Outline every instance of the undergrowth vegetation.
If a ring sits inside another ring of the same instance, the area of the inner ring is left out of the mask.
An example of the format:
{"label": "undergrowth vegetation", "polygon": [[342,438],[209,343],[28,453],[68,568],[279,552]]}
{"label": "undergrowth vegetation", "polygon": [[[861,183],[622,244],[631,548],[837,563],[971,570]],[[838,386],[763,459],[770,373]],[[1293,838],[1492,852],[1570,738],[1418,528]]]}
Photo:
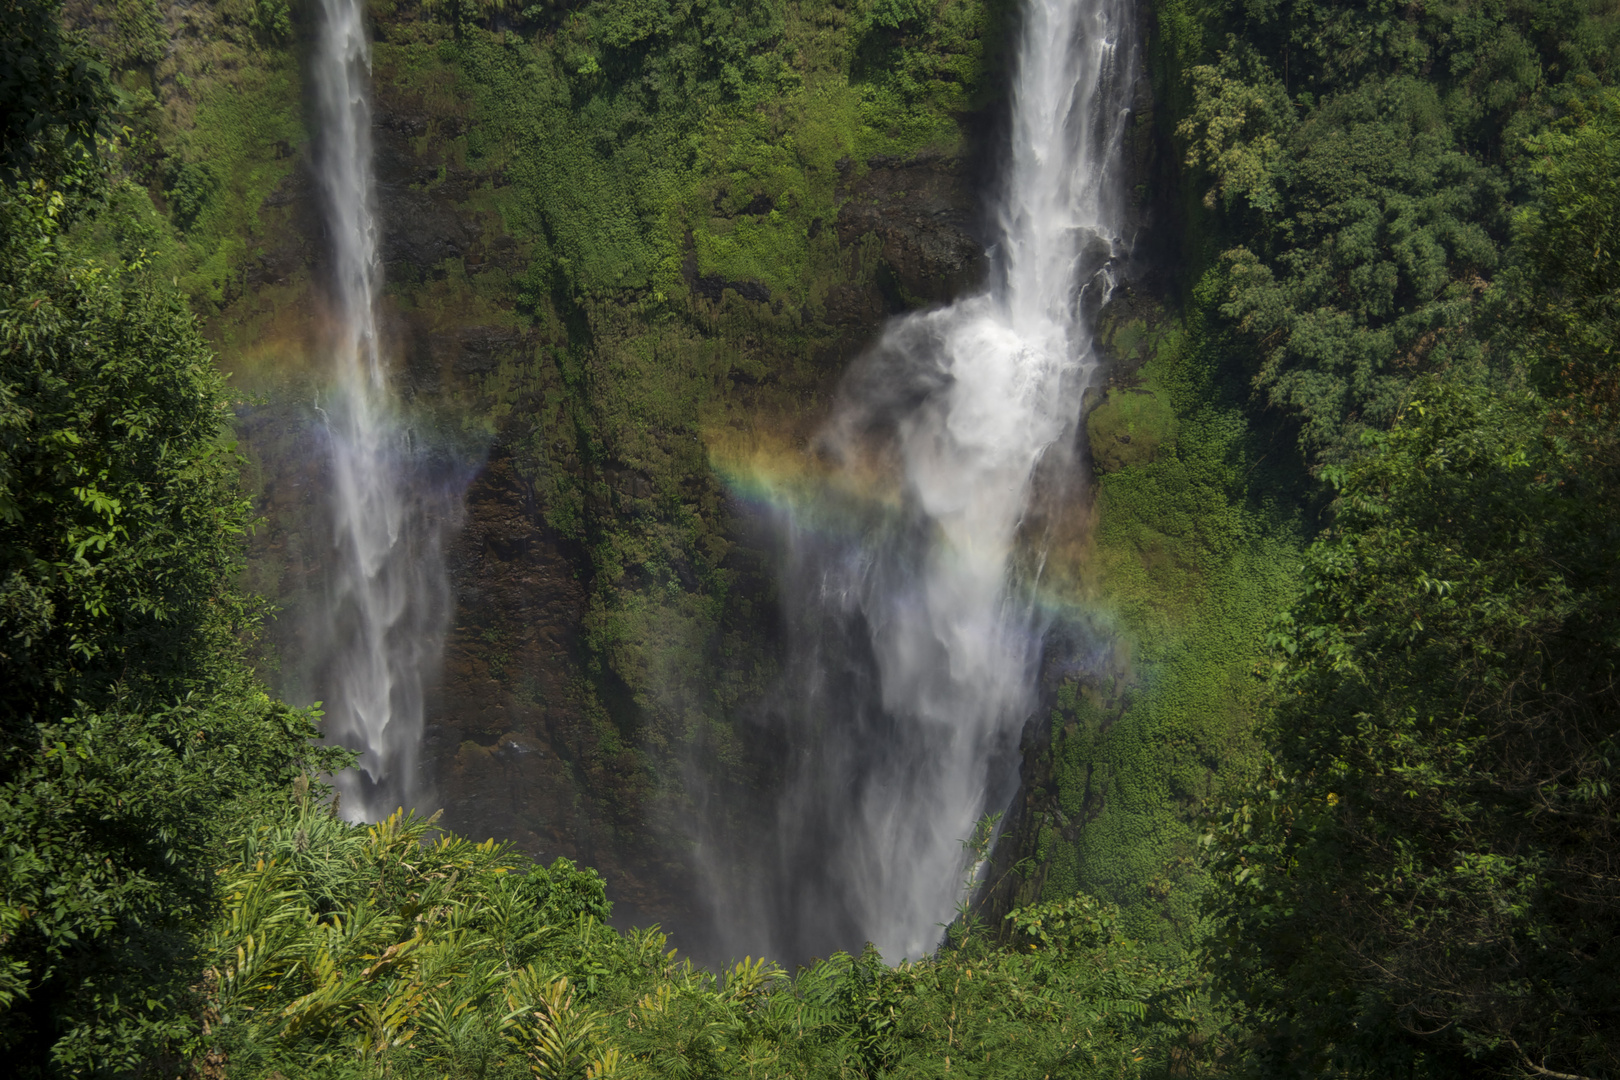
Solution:
{"label": "undergrowth vegetation", "polygon": [[[1050,720],[1050,755],[1055,801],[1043,822],[1034,853],[1046,868],[1041,895],[1055,898],[1084,888],[1124,905],[1133,934],[1173,951],[1192,938],[1199,919],[1198,807],[1249,768],[1256,752],[1251,727],[1263,693],[1253,674],[1270,623],[1296,590],[1295,568],[1308,504],[1287,497],[1301,486],[1287,467],[1266,466],[1269,433],[1257,430],[1240,397],[1221,381],[1223,339],[1219,327],[1191,319],[1178,326],[1154,309],[1110,331],[1135,369],[1131,379],[1109,391],[1107,409],[1120,399],[1156,402],[1126,446],[1135,457],[1121,466],[1100,460],[1095,492],[1095,552],[1087,586],[1126,644],[1111,670],[1058,687]],[[1118,441],[1105,426],[1092,439]]]}
{"label": "undergrowth vegetation", "polygon": [[840,953],[790,974],[763,959],[745,958],[717,974],[680,959],[655,927],[619,933],[604,923],[611,911],[601,878],[562,859],[541,867],[493,841],[480,844],[435,832],[431,820],[398,815],[371,827],[343,823],[301,782],[283,810],[234,844],[235,864],[222,871],[223,913],[206,942],[203,1006],[208,1035],[199,1043],[241,1076],[531,1076],[541,1080],[620,1077],[1117,1076],[1138,1074],[1159,1052],[1149,1046],[1174,1030],[1185,991],[1117,931],[1117,911],[1080,895],[1014,913],[1010,945],[995,946],[980,928],[958,928],[952,947],[931,958],[890,968],[872,950],[858,956]]}

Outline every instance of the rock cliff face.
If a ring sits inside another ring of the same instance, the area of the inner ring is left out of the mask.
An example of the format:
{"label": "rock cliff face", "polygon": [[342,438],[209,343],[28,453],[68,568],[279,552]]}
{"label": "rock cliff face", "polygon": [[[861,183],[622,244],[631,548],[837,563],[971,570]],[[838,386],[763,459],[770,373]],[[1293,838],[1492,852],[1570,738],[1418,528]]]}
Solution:
{"label": "rock cliff face", "polygon": [[[945,0],[927,25],[879,26],[842,0],[805,0],[784,23],[752,0],[720,0],[735,17],[730,38],[702,45],[684,22],[622,23],[609,0],[512,9],[372,0],[375,162],[386,281],[381,316],[402,405],[432,480],[461,494],[445,554],[457,601],[441,664],[429,680],[421,800],[455,828],[599,866],[624,916],[680,929],[691,914],[695,807],[716,796],[740,813],[780,775],[781,745],[756,716],[781,667],[773,543],[735,461],[802,467],[842,375],[891,315],[974,289],[986,273],[981,197],[993,180],[1007,2]],[[1249,652],[1285,583],[1287,538],[1246,510],[1243,427],[1238,409],[1189,425],[1222,355],[1184,332],[1162,298],[1191,284],[1159,289],[1137,268],[1106,326],[1115,366],[1093,403],[1093,486],[1047,563],[1070,601],[1100,616],[1063,625],[1049,650],[1042,709],[1026,730],[1024,786],[996,857],[1004,868],[1033,856],[1039,872],[1005,877],[991,907],[1086,886],[1126,902],[1155,905],[1162,862],[1192,843],[1183,811],[1246,748]],[[264,524],[252,537],[248,584],[282,607],[265,640],[263,672],[292,701],[312,702],[329,539],[320,413],[327,244],[311,173],[301,63],[314,12],[299,2],[218,0],[122,5],[76,0],[68,13],[105,46],[133,103],[120,204],[157,265],[185,287],[244,396],[238,422]],[[1139,213],[1126,238],[1144,265],[1178,266],[1150,243],[1179,244],[1183,185],[1142,81],[1128,150]]]}
{"label": "rock cliff face", "polygon": [[[691,870],[682,850],[688,785],[710,782],[682,774],[655,717],[677,691],[603,644],[601,566],[592,553],[602,534],[558,524],[558,487],[579,491],[585,517],[644,519],[667,481],[642,459],[615,453],[613,431],[580,440],[563,428],[589,413],[591,388],[568,385],[568,363],[605,364],[624,325],[646,323],[635,296],[584,299],[589,312],[540,311],[511,284],[536,270],[535,242],[513,234],[501,213],[513,184],[505,168],[467,154],[468,134],[482,121],[452,64],[413,68],[385,43],[420,31],[419,23],[379,20],[373,130],[385,280],[384,317],[402,398],[422,438],[437,446],[444,483],[464,486],[462,513],[445,552],[457,602],[440,669],[430,684],[423,755],[424,810],[443,806],[447,825],[470,836],[508,838],[538,857],[569,856],[601,869],[623,916],[681,927]],[[806,293],[704,269],[689,233],[682,275],[688,291],[682,333],[729,352],[725,377],[711,384],[704,422],[735,434],[758,427],[809,433],[847,363],[871,341],[886,316],[910,307],[946,301],[981,281],[985,268],[973,143],[955,149],[838,160],[831,204],[807,223],[808,242],[831,244],[831,274]],[[245,364],[240,381],[259,398],[242,411],[242,431],[266,523],[253,539],[252,583],[283,607],[268,635],[267,672],[294,700],[315,700],[312,621],[322,611],[325,475],[317,452],[320,357],[313,355],[327,254],[306,143],[292,148],[289,166],[255,209],[259,233],[210,324],[230,367],[273,338],[273,355]],[[724,683],[726,670],[747,673],[730,708],[769,682],[777,631],[769,558],[750,531],[748,513],[704,465],[680,480],[683,501],[698,507],[723,554],[717,565],[730,585],[691,677]],[[724,225],[781,212],[763,193],[749,201],[714,199]],[[704,590],[677,549],[647,556],[666,563],[678,590]],[[640,589],[638,571],[629,567],[608,589]],[[703,439],[697,424],[659,438]],[[709,702],[710,723],[724,721],[728,705]],[[575,419],[556,424],[560,398]]]}
{"label": "rock cliff face", "polygon": [[[604,708],[614,722],[630,721],[637,711],[632,687],[593,699],[581,689],[591,678],[585,627],[590,566],[582,550],[547,526],[542,505],[498,434],[487,460],[467,491],[463,524],[449,554],[458,607],[439,684],[430,700],[425,758],[431,784],[451,826],[470,835],[510,838],[538,856],[565,855],[596,866],[608,879],[622,917],[657,920],[677,930],[690,916],[682,904],[689,867],[678,853],[646,841],[680,842],[657,823],[655,782],[631,755],[610,775],[582,775],[582,743],[590,739],[590,710]],[[834,391],[843,361],[866,347],[887,315],[922,302],[941,302],[978,283],[983,271],[983,245],[975,235],[976,194],[966,184],[961,159],[930,156],[902,161],[875,161],[846,187],[834,227],[854,279],[830,285],[822,314],[811,313],[809,330],[830,342],[813,397],[826,398]],[[485,373],[527,343],[510,332],[504,337],[480,330],[422,334],[412,347],[453,356],[451,363],[422,366],[460,376]],[[774,662],[775,610],[766,602],[742,617],[760,662]],[[769,294],[750,295],[749,284],[695,279],[696,303],[740,302],[769,306]],[[603,470],[610,491],[625,503],[648,495],[648,478],[610,464]],[[749,590],[766,597],[772,590],[768,566],[757,566]],[[735,523],[727,540],[748,547],[747,522]],[[738,380],[735,392],[749,397],[748,381]],[[470,222],[454,234],[471,234]]]}
{"label": "rock cliff face", "polygon": [[840,188],[846,197],[837,211],[836,228],[840,244],[854,249],[869,235],[881,242],[877,283],[892,310],[923,304],[944,303],[981,284],[987,267],[980,218],[983,211],[983,192],[963,158],[926,153],[909,158],[878,156],[868,159],[866,173],[854,177],[853,162],[841,162],[843,173],[851,178]]}

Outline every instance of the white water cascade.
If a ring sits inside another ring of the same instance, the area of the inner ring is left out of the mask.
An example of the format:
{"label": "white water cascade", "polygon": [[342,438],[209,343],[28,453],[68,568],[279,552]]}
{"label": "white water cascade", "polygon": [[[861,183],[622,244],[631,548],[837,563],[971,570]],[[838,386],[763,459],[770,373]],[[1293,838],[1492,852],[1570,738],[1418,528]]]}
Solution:
{"label": "white water cascade", "polygon": [[328,740],[361,751],[358,769],[336,777],[344,815],[352,820],[376,820],[418,797],[417,756],[422,733],[424,678],[439,662],[450,595],[439,548],[448,502],[425,479],[421,452],[401,418],[379,330],[377,304],[381,283],[371,132],[369,48],[362,0],[321,0],[321,23],[311,71],[318,125],[316,168],[324,199],[331,253],[331,391],[320,401],[329,453],[333,546],[326,607],[318,634],[324,645],[318,680],[326,699]]}
{"label": "white water cascade", "polygon": [[[891,962],[932,952],[963,894],[966,859],[962,845],[983,813],[1004,807],[1017,787],[1017,740],[1034,704],[1043,628],[1033,597],[1041,539],[1025,535],[1037,476],[1070,474],[1083,394],[1096,364],[1088,321],[1111,287],[1124,222],[1119,166],[1136,64],[1129,0],[1027,0],[1019,42],[1006,158],[992,214],[996,237],[987,291],[942,309],[898,318],[846,380],[839,410],[821,439],[822,450],[847,471],[888,467],[899,489],[899,512],[871,513],[852,539],[831,540],[796,512],[781,522],[787,551],[783,584],[793,665],[769,719],[791,731],[792,754],[765,832],[738,825],[736,886],[714,905],[721,950],[761,949],[794,960],[872,941]],[[727,846],[713,835],[700,838],[700,849]]]}

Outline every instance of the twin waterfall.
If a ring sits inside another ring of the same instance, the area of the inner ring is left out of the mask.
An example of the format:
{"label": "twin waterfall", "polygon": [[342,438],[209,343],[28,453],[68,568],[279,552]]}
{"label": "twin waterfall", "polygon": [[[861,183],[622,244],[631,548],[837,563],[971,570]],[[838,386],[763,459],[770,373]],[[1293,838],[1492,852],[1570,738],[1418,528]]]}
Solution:
{"label": "twin waterfall", "polygon": [[417,759],[423,729],[423,675],[438,665],[449,608],[449,589],[439,548],[439,525],[446,517],[400,415],[381,338],[376,309],[381,282],[371,144],[370,62],[363,0],[322,0],[319,38],[310,64],[319,125],[316,166],[323,194],[331,255],[331,392],[322,404],[329,455],[334,562],[330,571],[323,637],[329,645],[320,663],[319,684],[325,688],[328,738],[360,752],[359,769],[336,777],[344,815],[355,821],[380,819],[418,796]]}
{"label": "twin waterfall", "polygon": [[1018,787],[1017,740],[1032,710],[1044,628],[1034,599],[1043,542],[1029,514],[1037,487],[1060,488],[1078,466],[1071,455],[1087,381],[1096,365],[1087,321],[1112,286],[1122,218],[1118,163],[1134,85],[1129,4],[1123,0],[1028,0],[1021,31],[1005,171],[993,210],[997,239],[988,291],[943,309],[900,317],[846,379],[840,409],[821,438],[821,450],[847,475],[891,474],[899,504],[830,540],[815,512],[783,516],[791,669],[765,722],[786,727],[793,756],[774,804],[725,830],[699,834],[700,858],[728,883],[713,904],[718,954],[766,951],[791,962],[872,941],[891,962],[932,952],[974,877],[962,847],[981,815],[1004,807]]}
{"label": "twin waterfall", "polygon": [[[787,751],[777,779],[748,812],[699,824],[699,866],[710,873],[717,953],[765,952],[791,961],[873,941],[891,962],[933,951],[972,874],[961,845],[983,813],[1004,806],[1017,787],[1017,738],[1033,707],[1044,630],[1035,597],[1042,543],[1030,512],[1039,489],[1069,474],[1084,388],[1095,365],[1087,318],[1111,286],[1122,216],[1117,168],[1136,62],[1127,0],[1028,0],[1021,30],[1004,173],[992,210],[996,236],[988,291],[943,309],[898,318],[846,379],[841,406],[820,440],[823,454],[847,473],[889,472],[899,497],[835,539],[787,513],[781,521],[791,666],[766,714]],[[369,59],[361,0],[323,0],[322,32],[313,62],[320,129],[318,165],[333,246],[334,391],[326,402],[337,562],[329,596],[330,645],[323,674],[332,740],[364,750],[360,773],[339,780],[348,817],[373,820],[412,800],[422,719],[422,673],[438,662],[449,601],[435,521],[445,516],[424,491],[383,354],[376,308],[380,284],[368,97]]]}

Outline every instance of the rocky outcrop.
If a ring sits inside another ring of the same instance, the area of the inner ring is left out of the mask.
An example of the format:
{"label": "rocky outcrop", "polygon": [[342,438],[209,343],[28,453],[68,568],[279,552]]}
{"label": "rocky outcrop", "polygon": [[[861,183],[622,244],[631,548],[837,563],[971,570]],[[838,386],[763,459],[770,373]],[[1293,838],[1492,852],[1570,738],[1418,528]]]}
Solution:
{"label": "rocky outcrop", "polygon": [[[963,159],[932,154],[903,159],[878,155],[867,161],[868,170],[857,177],[854,163],[846,159],[839,165],[846,179],[840,188],[844,198],[835,223],[840,244],[852,246],[869,233],[881,242],[882,271],[877,279],[890,311],[923,304],[943,303],[982,283],[986,268],[985,245],[979,233],[979,196],[965,181]],[[835,309],[829,298],[829,320],[848,321],[868,313],[855,295],[841,294]]]}

